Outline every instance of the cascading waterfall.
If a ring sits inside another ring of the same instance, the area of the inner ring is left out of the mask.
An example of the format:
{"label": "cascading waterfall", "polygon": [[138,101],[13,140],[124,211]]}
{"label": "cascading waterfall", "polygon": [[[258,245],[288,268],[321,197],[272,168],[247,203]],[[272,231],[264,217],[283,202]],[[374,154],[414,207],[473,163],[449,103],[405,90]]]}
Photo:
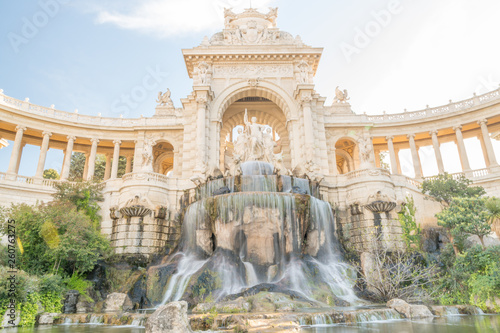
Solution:
{"label": "cascading waterfall", "polygon": [[[246,162],[242,164],[243,174],[236,185],[235,177],[220,178],[209,182],[200,188],[198,199],[185,210],[179,251],[170,257],[177,260],[177,267],[167,284],[162,304],[171,301],[188,298],[202,301],[210,295],[215,301],[227,295],[238,293],[246,288],[263,283],[273,283],[280,287],[298,292],[308,299],[317,299],[317,295],[327,292],[352,304],[358,300],[352,289],[353,273],[349,266],[343,263],[334,231],[334,215],[328,203],[308,195],[292,193],[292,189],[298,187],[302,193],[311,193],[310,181],[281,175],[282,192],[278,192],[278,176],[272,175],[273,167],[267,162]],[[215,191],[224,186],[229,188],[230,193],[212,196]],[[239,185],[239,192],[234,191]]]}

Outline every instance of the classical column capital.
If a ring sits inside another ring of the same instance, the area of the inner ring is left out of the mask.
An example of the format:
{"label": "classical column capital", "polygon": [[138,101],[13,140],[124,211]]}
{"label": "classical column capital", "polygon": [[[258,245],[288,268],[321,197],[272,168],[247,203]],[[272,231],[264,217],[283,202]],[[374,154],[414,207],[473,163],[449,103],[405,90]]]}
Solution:
{"label": "classical column capital", "polygon": [[456,126],[452,127],[452,128],[455,132],[463,130],[462,129],[462,125],[460,125]]}
{"label": "classical column capital", "polygon": [[121,140],[114,140],[113,143],[115,145],[121,145],[122,141],[121,143]]}
{"label": "classical column capital", "polygon": [[482,120],[478,120],[477,122],[480,126],[485,125],[487,124],[488,120],[486,119],[480,119]]}
{"label": "classical column capital", "polygon": [[437,136],[437,135],[439,131],[440,130],[431,130],[430,132],[429,130],[429,135],[433,136]]}
{"label": "classical column capital", "polygon": [[47,137],[46,136],[50,137],[52,136],[52,132],[47,131],[43,131],[42,134],[43,137]]}
{"label": "classical column capital", "polygon": [[67,136],[67,139],[70,141],[75,141],[76,140],[76,136]]}
{"label": "classical column capital", "polygon": [[208,98],[204,96],[201,96],[196,98],[196,101],[198,105],[198,107],[206,107],[208,102]]}
{"label": "classical column capital", "polygon": [[394,138],[394,136],[390,135],[391,136],[387,136],[385,137],[386,141],[392,141]]}
{"label": "classical column capital", "polygon": [[16,125],[16,131],[24,131],[22,132],[26,131],[27,127],[22,125],[18,125],[17,127]]}
{"label": "classical column capital", "polygon": [[415,133],[409,133],[411,134],[407,134],[407,138],[410,139],[414,139],[416,135]]}
{"label": "classical column capital", "polygon": [[98,144],[99,143],[99,139],[97,138],[92,138],[89,140],[93,143],[91,144]]}

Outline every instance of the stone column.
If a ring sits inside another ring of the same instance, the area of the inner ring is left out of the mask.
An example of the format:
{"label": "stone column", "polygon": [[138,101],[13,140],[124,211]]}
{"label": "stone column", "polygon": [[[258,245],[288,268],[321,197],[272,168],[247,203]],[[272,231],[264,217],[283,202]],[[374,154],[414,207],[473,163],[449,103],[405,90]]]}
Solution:
{"label": "stone column", "polygon": [[396,158],[397,168],[397,172],[398,174],[402,174],[400,161],[399,159],[399,155],[400,149],[396,148],[395,149],[395,153],[397,160]]}
{"label": "stone column", "polygon": [[87,177],[89,162],[89,158],[90,154],[88,153],[84,153],[85,157],[85,162],[83,174],[83,180],[87,181]]}
{"label": "stone column", "polygon": [[338,170],[336,160],[336,149],[334,144],[333,143],[331,149],[330,147],[331,157],[331,162],[330,160],[331,166],[330,171],[332,175],[336,176],[337,174],[338,176]]}
{"label": "stone column", "polygon": [[62,170],[61,179],[62,180],[67,180],[69,176],[71,160],[73,149],[75,139],[76,141],[76,136],[67,136],[68,141],[66,149],[65,157]]}
{"label": "stone column", "polygon": [[35,176],[35,178],[43,178],[43,173],[46,160],[47,153],[49,145],[49,141],[52,134],[53,133],[45,131],[41,134],[43,135],[42,146],[41,144],[39,159]]}
{"label": "stone column", "polygon": [[11,155],[7,172],[7,174],[16,175],[19,167],[19,163],[20,157],[22,153],[22,140],[24,132],[27,128],[24,126],[20,126],[20,125],[16,127],[16,134],[14,142],[13,149]]}
{"label": "stone column", "polygon": [[92,143],[89,160],[89,164],[87,176],[87,180],[91,180],[93,178],[95,171],[95,163],[97,152],[97,146],[99,142],[100,141],[96,138],[89,139]]}
{"label": "stone column", "polygon": [[302,101],[304,120],[305,141],[306,145],[305,144],[306,153],[305,151],[306,160],[309,161],[313,160],[314,154],[315,153],[314,134],[313,121],[312,116],[311,105],[312,97],[306,94],[306,95],[302,97]]}
{"label": "stone column", "polygon": [[415,138],[415,134],[408,134],[407,137],[408,137],[411,150],[412,160],[415,172],[415,178],[418,179],[422,178],[422,171],[417,147],[416,146],[414,138]]}
{"label": "stone column", "polygon": [[391,136],[387,136],[386,139],[388,144],[389,156],[390,154],[391,170],[392,174],[398,174],[398,167],[396,154],[394,149],[393,138],[395,137]]}
{"label": "stone column", "polygon": [[478,123],[481,127],[482,136],[486,151],[489,162],[489,166],[498,166],[498,165],[490,137],[489,134],[487,126],[487,119],[483,119],[479,121],[478,122]]}
{"label": "stone column", "polygon": [[204,168],[205,161],[206,143],[206,107],[208,101],[206,97],[198,97],[196,101],[198,105],[197,126],[197,154],[198,156],[196,166],[196,171],[201,172]]}
{"label": "stone column", "polygon": [[132,170],[132,161],[133,155],[127,155],[126,158],[126,168],[125,172],[126,174],[131,172]]}
{"label": "stone column", "polygon": [[61,177],[64,171],[64,162],[66,158],[66,149],[63,149],[63,162],[61,168],[60,177]]}
{"label": "stone column", "polygon": [[119,162],[120,153],[120,149],[121,141],[119,140],[115,140],[114,142],[113,140],[114,146],[113,158],[111,174],[111,179],[113,179],[117,178]]}
{"label": "stone column", "polygon": [[20,152],[18,156],[18,160],[16,164],[15,174],[19,174],[20,163],[22,158],[22,154],[25,146],[26,146],[26,143],[22,143],[21,145]]}
{"label": "stone column", "polygon": [[440,146],[439,141],[437,136],[438,132],[438,130],[434,130],[429,132],[432,138],[433,147],[438,167],[438,170],[441,175],[445,172],[444,165],[440,149]]}
{"label": "stone column", "polygon": [[461,133],[462,126],[453,127],[454,132],[455,130],[457,141],[458,149],[462,166],[462,170],[465,172],[466,171],[470,171],[470,166],[469,161],[467,155],[466,149],[464,144],[462,132]]}
{"label": "stone column", "polygon": [[104,180],[106,180],[110,178],[111,170],[111,163],[112,155],[110,154],[105,154],[106,160],[104,176]]}

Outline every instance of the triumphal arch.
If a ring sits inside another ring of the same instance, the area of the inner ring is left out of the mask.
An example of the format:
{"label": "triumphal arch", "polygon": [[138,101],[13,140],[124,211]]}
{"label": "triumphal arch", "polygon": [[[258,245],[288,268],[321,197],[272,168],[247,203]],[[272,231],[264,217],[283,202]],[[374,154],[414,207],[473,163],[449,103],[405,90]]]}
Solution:
{"label": "triumphal arch", "polygon": [[[0,196],[4,204],[51,200],[54,182],[67,181],[73,152],[85,153],[84,179],[88,180],[94,177],[96,156],[102,153],[106,158],[102,232],[109,235],[117,253],[149,255],[176,243],[180,230],[179,214],[201,188],[207,190],[206,183],[224,176],[237,176],[241,171],[241,163],[247,160],[267,161],[275,167],[270,173],[305,179],[318,190],[316,194],[336,207],[339,225],[345,241],[360,252],[365,245],[364,231],[375,226],[390,239],[397,239],[402,231],[395,222],[398,206],[411,194],[420,208],[419,222],[433,224],[437,208],[433,202],[424,200],[419,188],[423,175],[419,152],[419,147],[432,146],[439,172],[445,172],[440,144],[454,142],[459,154],[463,173],[485,188],[490,195],[500,195],[500,168],[492,144],[500,128],[500,89],[462,101],[412,112],[375,115],[355,114],[351,109],[347,90],[339,87],[332,91],[333,103],[326,105],[326,98],[315,91],[314,80],[323,49],[307,45],[301,38],[279,29],[276,24],[277,8],[264,13],[249,8],[240,14],[226,9],[223,31],[203,40],[198,47],[182,50],[189,77],[193,82],[193,91],[177,105],[171,99],[169,90],[158,93],[157,106],[151,116],[131,119],[96,117],[44,107],[10,97],[0,91],[0,141],[3,146],[11,139],[13,148],[6,173],[0,173]],[[42,179],[48,149],[62,149],[65,155],[59,180]],[[36,175],[27,176],[17,174],[25,144],[40,146]],[[476,137],[480,140],[486,168],[479,170],[471,170],[464,139]],[[402,175],[398,152],[404,149],[410,149],[415,178]],[[118,178],[118,158],[126,157],[126,173]],[[381,168],[380,152],[388,153],[391,169]]]}

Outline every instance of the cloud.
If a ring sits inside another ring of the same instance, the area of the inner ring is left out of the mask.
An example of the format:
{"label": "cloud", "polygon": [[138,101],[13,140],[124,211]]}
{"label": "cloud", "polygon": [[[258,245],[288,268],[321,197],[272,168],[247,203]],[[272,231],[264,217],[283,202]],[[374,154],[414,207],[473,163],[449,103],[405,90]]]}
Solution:
{"label": "cloud", "polygon": [[[207,30],[221,28],[223,24],[223,8],[233,8],[237,11],[242,10],[250,5],[250,0],[215,0],[211,1],[203,0],[146,0],[139,3],[126,1],[120,1],[118,4],[116,1],[95,3],[92,10],[97,14],[97,23],[102,24],[113,24],[122,29],[133,30],[148,34],[153,34],[163,38],[168,37]],[[252,0],[252,7],[261,9],[260,8],[268,6],[273,0]]]}

